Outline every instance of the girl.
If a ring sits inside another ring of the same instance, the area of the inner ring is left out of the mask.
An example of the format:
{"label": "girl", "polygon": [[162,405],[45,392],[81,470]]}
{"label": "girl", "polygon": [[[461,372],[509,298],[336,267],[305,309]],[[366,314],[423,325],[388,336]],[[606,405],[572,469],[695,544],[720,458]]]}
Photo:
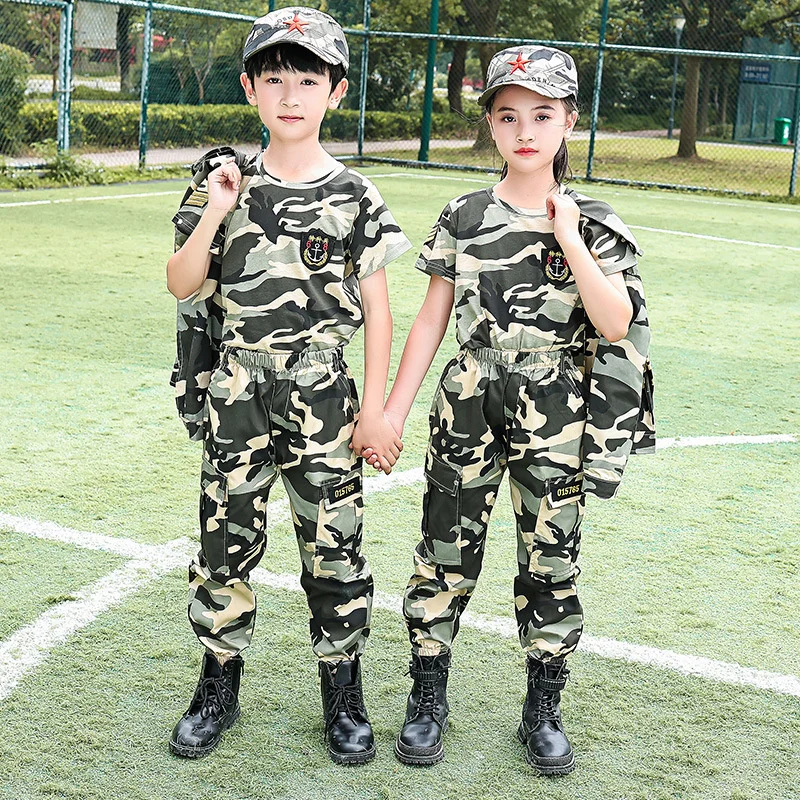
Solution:
{"label": "girl", "polygon": [[444,757],[442,738],[448,723],[446,688],[451,646],[481,570],[488,520],[503,474],[508,469],[518,537],[514,597],[520,640],[527,655],[528,691],[518,732],[530,764],[543,774],[564,774],[574,769],[574,754],[562,726],[558,702],[568,674],[564,658],[577,647],[584,622],[575,584],[585,493],[608,499],[614,495],[630,451],[653,450],[652,397],[648,357],[649,331],[636,258],[640,252],[634,237],[610,207],[562,187],[569,168],[566,145],[576,121],[577,74],[572,57],[556,49],[517,47],[504,50],[492,58],[481,102],[493,138],[506,163],[498,185],[457,197],[446,206],[423,248],[416,266],[431,276],[426,298],[411,330],[385,412],[398,435],[445,332],[454,301],[459,352],[445,367],[431,410],[421,541],[415,551],[415,569],[404,595],[404,611],[412,647],[410,673],[414,682],[395,753],[403,763],[433,765]]}

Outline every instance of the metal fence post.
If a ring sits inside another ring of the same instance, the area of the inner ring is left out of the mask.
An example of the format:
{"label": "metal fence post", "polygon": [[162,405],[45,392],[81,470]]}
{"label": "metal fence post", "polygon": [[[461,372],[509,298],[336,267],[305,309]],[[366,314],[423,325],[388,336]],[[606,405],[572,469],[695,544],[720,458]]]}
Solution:
{"label": "metal fence post", "polygon": [[358,143],[358,155],[363,156],[363,149],[365,130],[365,120],[366,106],[367,84],[369,64],[369,46],[370,36],[369,36],[371,17],[371,0],[364,0],[363,19],[363,24],[364,34],[362,50],[359,95]]}
{"label": "metal fence post", "polygon": [[428,161],[433,103],[433,97],[435,66],[437,43],[436,35],[438,31],[439,0],[432,0],[431,4],[428,49],[423,114],[420,136],[420,146],[418,154],[418,160],[424,162]]}
{"label": "metal fence post", "polygon": [[60,18],[59,53],[60,60],[58,78],[59,82],[57,112],[57,152],[69,152],[70,140],[72,74],[73,44],[73,15],[74,9],[73,0],[67,0],[66,4],[62,9]]}
{"label": "metal fence post", "polygon": [[148,139],[148,108],[150,57],[152,49],[153,7],[153,0],[148,0],[148,5],[145,11],[142,57],[141,98],[139,138],[139,155],[138,162],[140,171],[145,168]]}
{"label": "metal fence post", "polygon": [[594,152],[600,103],[607,24],[609,11],[609,0],[603,0],[601,16],[598,53],[593,94],[588,155],[586,173],[586,178],[591,179],[593,170]]}
{"label": "metal fence post", "polygon": [[[261,149],[265,150],[269,144],[270,138],[269,130],[266,126],[262,124],[261,129]],[[269,14],[275,10],[275,0],[269,0],[268,7]]]}
{"label": "metal fence post", "polygon": [[800,159],[800,62],[797,69],[793,117],[794,134],[793,139],[793,155],[789,191],[789,196],[795,196],[798,173],[798,163]]}

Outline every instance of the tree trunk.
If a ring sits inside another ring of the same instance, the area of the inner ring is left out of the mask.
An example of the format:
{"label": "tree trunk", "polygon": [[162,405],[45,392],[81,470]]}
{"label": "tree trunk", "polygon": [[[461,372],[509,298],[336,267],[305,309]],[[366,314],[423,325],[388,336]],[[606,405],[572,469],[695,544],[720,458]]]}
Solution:
{"label": "tree trunk", "polygon": [[698,135],[706,135],[709,122],[709,114],[710,94],[713,72],[713,64],[710,60],[703,58],[701,66],[701,76],[702,90],[700,94],[697,128]]}
{"label": "tree trunk", "polygon": [[697,122],[700,57],[691,56],[687,58],[685,81],[685,88],[680,126],[680,141],[677,156],[681,158],[695,158],[697,154],[696,144],[697,136]]}
{"label": "tree trunk", "polygon": [[727,123],[728,98],[729,92],[729,81],[728,76],[723,73],[722,80],[722,88],[720,104],[720,124],[724,127]]}
{"label": "tree trunk", "polygon": [[465,63],[468,46],[466,42],[458,41],[454,43],[452,58],[448,75],[448,100],[451,111],[461,114],[463,113],[462,98],[462,85],[465,72]]}
{"label": "tree trunk", "polygon": [[120,90],[123,92],[131,90],[130,64],[130,20],[134,9],[131,7],[121,6],[118,11],[116,35],[117,52],[118,60],[118,68],[120,80]]}

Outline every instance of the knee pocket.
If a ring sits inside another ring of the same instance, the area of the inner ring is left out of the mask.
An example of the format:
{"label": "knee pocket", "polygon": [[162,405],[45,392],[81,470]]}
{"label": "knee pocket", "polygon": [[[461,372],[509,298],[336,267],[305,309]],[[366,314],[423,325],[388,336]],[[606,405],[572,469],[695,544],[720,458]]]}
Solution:
{"label": "knee pocket", "polygon": [[214,467],[205,455],[202,461],[200,507],[200,533],[202,553],[210,572],[226,577],[230,576],[230,568],[228,562],[228,478]]}
{"label": "knee pocket", "polygon": [[331,578],[344,580],[360,569],[362,536],[363,492],[361,469],[355,469],[343,478],[339,477],[323,482],[319,488],[319,494],[313,564],[313,577]]}
{"label": "knee pocket", "polygon": [[425,469],[426,485],[423,501],[422,536],[429,560],[433,563],[444,565],[462,565],[462,528],[461,524],[462,500],[462,476],[460,468],[453,466],[434,454],[429,449]]}
{"label": "knee pocket", "polygon": [[546,481],[544,496],[540,499],[533,533],[522,533],[528,556],[528,572],[537,579],[552,583],[558,583],[576,577],[579,571],[577,562],[580,546],[580,528],[585,508],[585,495],[580,489],[581,476],[553,478]]}

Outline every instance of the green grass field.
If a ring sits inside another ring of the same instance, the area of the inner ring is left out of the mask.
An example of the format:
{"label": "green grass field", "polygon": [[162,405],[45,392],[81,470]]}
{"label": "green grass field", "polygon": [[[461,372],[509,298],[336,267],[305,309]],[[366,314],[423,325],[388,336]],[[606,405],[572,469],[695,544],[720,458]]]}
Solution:
{"label": "green grass field", "polygon": [[[758,194],[788,196],[793,150],[700,141],[697,146],[698,158],[690,162],[676,157],[678,143],[664,138],[631,137],[627,138],[600,138],[596,141],[593,174],[595,178],[670,184]],[[503,160],[495,153],[477,154],[469,147],[455,149],[432,147],[429,156],[431,162],[500,167]],[[589,144],[587,139],[576,139],[570,143],[570,163],[575,174],[585,175]],[[368,148],[369,155],[401,159],[417,159],[417,150],[382,149],[380,142],[372,142]]]}
{"label": "green grass field", "polygon": [[[210,757],[195,763],[170,756],[166,737],[194,690],[201,651],[185,619],[185,565],[142,576],[140,588],[103,607],[4,692],[20,653],[4,647],[20,629],[62,609],[66,618],[107,576],[127,569],[126,541],[139,549],[195,535],[199,447],[187,440],[174,412],[168,380],[174,348],[174,301],[165,289],[164,266],[171,250],[170,219],[183,188],[181,181],[1,194],[5,380],[0,387],[0,743],[0,796],[3,800],[199,798],[476,798],[786,800],[800,796],[800,700],[797,695],[610,658],[588,648],[571,658],[572,677],[561,704],[579,767],[565,779],[538,779],[527,766],[514,735],[524,693],[524,659],[514,638],[465,625],[454,650],[446,760],[428,771],[400,766],[391,752],[407,695],[407,643],[398,605],[377,611],[365,661],[366,696],[378,743],[378,757],[364,768],[336,768],[323,750],[319,694],[302,593],[261,585],[259,615],[242,687],[243,718]],[[800,674],[800,478],[800,388],[797,351],[800,334],[798,209],[791,206],[579,185],[578,189],[610,202],[634,229],[646,253],[641,263],[653,327],[658,433],[663,438],[793,433],[795,441],[669,448],[631,461],[619,497],[611,503],[590,502],[584,532],[581,590],[589,635],[796,677]],[[367,496],[364,538],[379,592],[398,599],[411,570],[411,550],[418,537],[422,485],[418,483]],[[367,167],[412,242],[419,245],[447,199],[482,185],[480,177]],[[515,553],[513,515],[505,489],[492,518],[484,573],[470,612],[511,620]],[[396,336],[393,369],[427,284],[409,253],[389,268]],[[398,472],[422,466],[428,409],[440,368],[457,348],[449,334],[411,414]],[[272,573],[297,575],[299,564],[291,527],[281,519],[270,527],[270,548],[261,565]],[[110,538],[120,546],[89,549],[24,533],[22,521],[37,530],[47,523]],[[348,363],[361,375],[361,341],[350,345]]]}

